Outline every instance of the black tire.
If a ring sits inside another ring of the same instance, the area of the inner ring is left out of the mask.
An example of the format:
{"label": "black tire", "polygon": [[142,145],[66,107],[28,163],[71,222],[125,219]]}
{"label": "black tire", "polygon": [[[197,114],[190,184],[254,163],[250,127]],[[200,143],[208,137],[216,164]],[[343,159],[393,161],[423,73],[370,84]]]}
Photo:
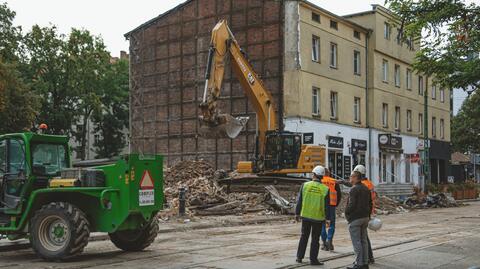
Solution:
{"label": "black tire", "polygon": [[125,251],[141,251],[150,246],[154,241],[158,233],[159,229],[158,222],[158,218],[154,217],[153,219],[140,229],[119,231],[109,234],[110,239],[115,246]]}
{"label": "black tire", "polygon": [[30,222],[29,229],[31,245],[35,252],[42,258],[46,260],[66,260],[80,254],[88,243],[90,232],[89,227],[89,223],[84,213],[79,209],[73,205],[65,202],[53,202],[44,206],[36,212]]}

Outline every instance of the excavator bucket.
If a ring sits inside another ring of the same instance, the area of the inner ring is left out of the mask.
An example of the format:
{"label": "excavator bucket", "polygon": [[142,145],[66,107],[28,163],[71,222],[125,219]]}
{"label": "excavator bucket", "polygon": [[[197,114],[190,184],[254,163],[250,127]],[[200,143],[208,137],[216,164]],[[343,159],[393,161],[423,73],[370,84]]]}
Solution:
{"label": "excavator bucket", "polygon": [[228,114],[220,114],[217,118],[219,123],[215,124],[203,121],[200,117],[200,122],[199,135],[206,138],[230,138],[232,139],[238,136],[248,121],[249,117],[234,117]]}

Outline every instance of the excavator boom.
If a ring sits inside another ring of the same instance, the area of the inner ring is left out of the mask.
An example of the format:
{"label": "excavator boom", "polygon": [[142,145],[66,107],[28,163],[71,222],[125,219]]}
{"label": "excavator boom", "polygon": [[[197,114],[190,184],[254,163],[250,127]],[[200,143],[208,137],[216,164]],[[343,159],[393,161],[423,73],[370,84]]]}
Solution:
{"label": "excavator boom", "polygon": [[[200,135],[207,137],[224,137],[235,138],[241,132],[250,117],[234,117],[228,114],[224,114],[219,111],[217,103],[220,97],[227,58],[230,59],[230,63],[234,72],[240,83],[250,103],[256,112],[258,124],[258,136],[260,140],[264,137],[266,132],[270,130],[275,130],[277,126],[277,122],[272,102],[272,98],[270,94],[266,89],[243,54],[237,42],[229,28],[225,20],[222,20],[213,28],[207,64],[205,79],[205,87],[202,102],[200,106],[202,114],[199,118],[200,120]],[[258,141],[261,144],[265,141]]]}

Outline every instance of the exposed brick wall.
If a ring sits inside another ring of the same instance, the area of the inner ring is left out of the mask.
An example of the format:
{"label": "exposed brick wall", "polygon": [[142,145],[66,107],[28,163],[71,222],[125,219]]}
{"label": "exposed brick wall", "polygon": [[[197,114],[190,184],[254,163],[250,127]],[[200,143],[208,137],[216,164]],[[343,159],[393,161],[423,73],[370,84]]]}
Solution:
{"label": "exposed brick wall", "polygon": [[237,79],[231,77],[231,68],[227,69],[221,99],[219,106],[222,111],[236,116],[249,114],[250,118],[247,130],[235,139],[205,139],[197,136],[199,104],[204,89],[204,76],[211,31],[214,25],[221,19],[227,19],[233,32],[243,49],[247,52],[249,60],[275,98],[277,109],[281,107],[283,32],[283,1],[271,0],[192,0],[160,17],[151,23],[130,33],[131,73],[131,107],[132,151],[163,154],[169,166],[180,160],[195,159],[206,159],[219,168],[234,169],[237,162],[250,159],[254,150],[255,116]]}

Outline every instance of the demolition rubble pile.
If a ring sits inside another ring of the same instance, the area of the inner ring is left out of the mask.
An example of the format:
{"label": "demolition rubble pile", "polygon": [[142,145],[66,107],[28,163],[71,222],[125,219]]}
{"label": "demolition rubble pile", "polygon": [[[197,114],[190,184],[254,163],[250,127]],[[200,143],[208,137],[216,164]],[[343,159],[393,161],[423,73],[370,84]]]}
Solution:
{"label": "demolition rubble pile", "polygon": [[257,212],[271,213],[271,210],[275,209],[275,204],[271,202],[271,196],[267,193],[226,193],[226,187],[218,185],[217,180],[227,177],[227,173],[221,170],[215,171],[213,167],[206,161],[201,160],[199,161],[186,161],[180,162],[164,171],[164,190],[167,207],[160,214],[160,218],[168,218],[178,214],[180,205],[179,196],[180,189],[184,188],[186,192],[186,214],[189,216],[224,215]]}

